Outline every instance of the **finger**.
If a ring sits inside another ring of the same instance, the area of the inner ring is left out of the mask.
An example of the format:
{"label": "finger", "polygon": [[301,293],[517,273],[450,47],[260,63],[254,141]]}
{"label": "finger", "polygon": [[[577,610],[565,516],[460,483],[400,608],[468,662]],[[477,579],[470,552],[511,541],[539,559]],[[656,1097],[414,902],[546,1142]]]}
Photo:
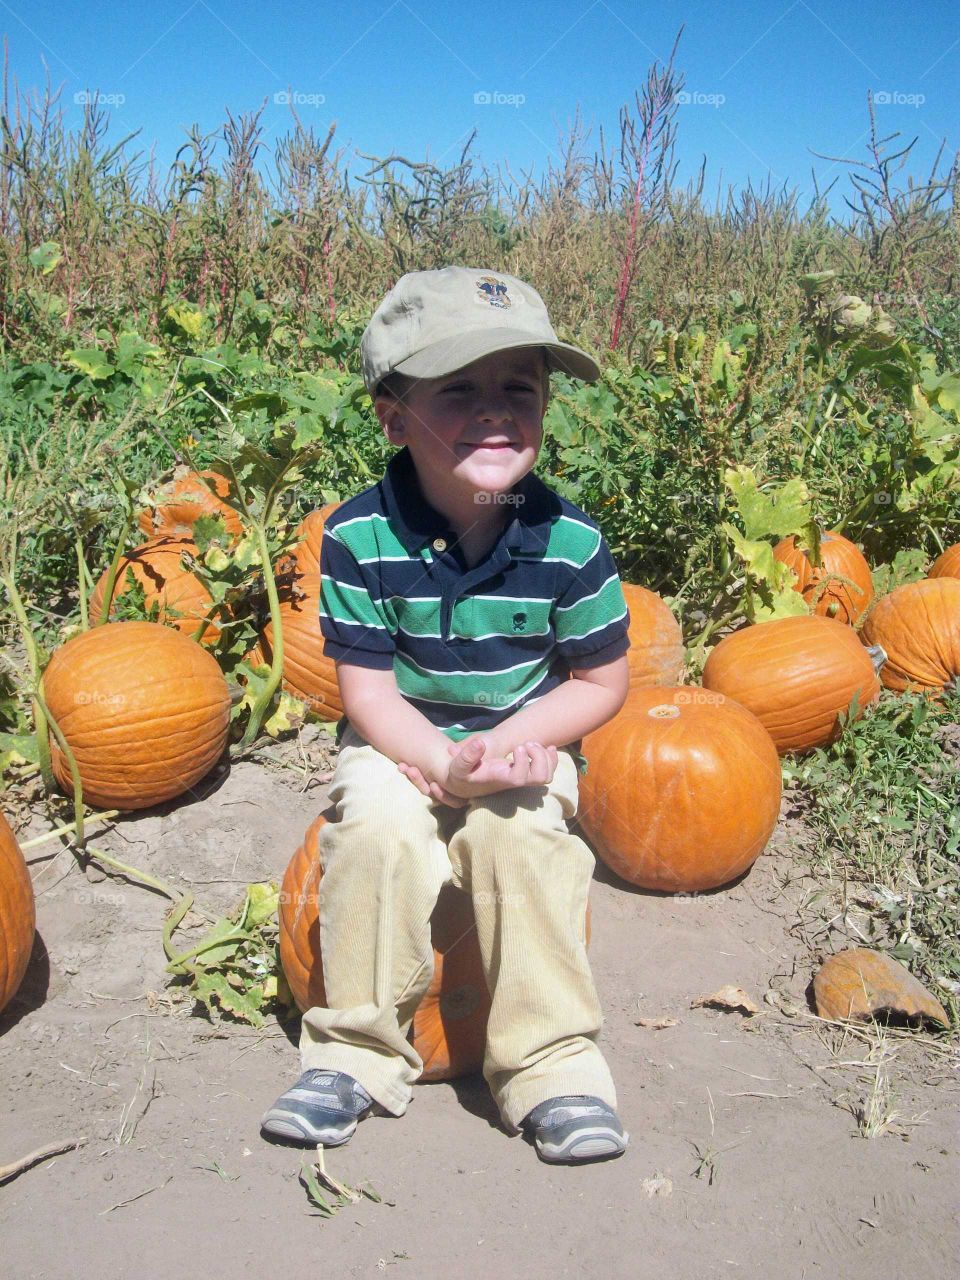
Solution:
{"label": "finger", "polygon": [[520,744],[514,748],[513,755],[514,764],[511,770],[510,778],[513,785],[519,786],[526,785],[529,773],[530,757],[526,744]]}
{"label": "finger", "polygon": [[530,760],[530,768],[528,776],[528,781],[533,784],[542,785],[547,781],[549,774],[549,762],[547,750],[539,742],[527,743]]}

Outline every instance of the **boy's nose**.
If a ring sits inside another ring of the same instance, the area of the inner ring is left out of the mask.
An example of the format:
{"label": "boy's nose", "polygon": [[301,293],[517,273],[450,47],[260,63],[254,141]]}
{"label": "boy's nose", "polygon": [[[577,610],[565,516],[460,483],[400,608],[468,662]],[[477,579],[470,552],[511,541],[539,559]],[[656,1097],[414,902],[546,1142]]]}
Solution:
{"label": "boy's nose", "polygon": [[512,410],[508,398],[502,395],[491,394],[480,397],[478,405],[477,416],[483,421],[498,421],[512,417]]}

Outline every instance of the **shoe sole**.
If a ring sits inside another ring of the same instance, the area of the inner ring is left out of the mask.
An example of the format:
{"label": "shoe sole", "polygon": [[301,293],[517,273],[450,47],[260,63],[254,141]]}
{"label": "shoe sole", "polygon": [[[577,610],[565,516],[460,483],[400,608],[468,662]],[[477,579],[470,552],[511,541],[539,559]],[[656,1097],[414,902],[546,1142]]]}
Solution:
{"label": "shoe sole", "polygon": [[624,1153],[629,1140],[629,1133],[619,1134],[614,1130],[602,1126],[591,1129],[581,1129],[567,1137],[562,1143],[553,1144],[548,1141],[537,1141],[535,1145],[542,1160],[553,1163],[567,1162],[574,1163],[611,1159]]}
{"label": "shoe sole", "polygon": [[355,1123],[346,1130],[314,1127],[301,1116],[295,1113],[281,1110],[273,1110],[265,1114],[261,1122],[261,1131],[270,1135],[310,1146],[322,1145],[328,1147],[343,1145],[352,1137],[357,1127]]}

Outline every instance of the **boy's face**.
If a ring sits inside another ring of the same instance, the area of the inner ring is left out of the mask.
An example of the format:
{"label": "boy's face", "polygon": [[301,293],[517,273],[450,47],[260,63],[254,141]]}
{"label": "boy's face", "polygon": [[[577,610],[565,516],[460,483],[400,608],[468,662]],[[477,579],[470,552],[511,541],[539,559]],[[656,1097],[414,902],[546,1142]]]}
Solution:
{"label": "boy's face", "polygon": [[468,493],[508,491],[533,468],[541,442],[545,404],[543,386],[544,356],[542,350],[529,348],[496,352],[441,378],[417,380],[403,398],[377,397],[375,407],[389,442],[409,447],[427,498],[437,505],[438,495],[453,500]]}

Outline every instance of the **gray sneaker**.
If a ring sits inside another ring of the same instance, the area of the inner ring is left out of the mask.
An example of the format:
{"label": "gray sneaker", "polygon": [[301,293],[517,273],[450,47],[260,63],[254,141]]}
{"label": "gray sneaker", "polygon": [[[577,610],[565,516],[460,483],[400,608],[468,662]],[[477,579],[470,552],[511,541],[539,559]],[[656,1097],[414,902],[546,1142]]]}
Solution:
{"label": "gray sneaker", "polygon": [[379,1108],[359,1083],[346,1073],[313,1068],[303,1073],[294,1086],[282,1094],[261,1119],[261,1129],[264,1133],[306,1145],[338,1146],[348,1141],[353,1134],[360,1119]]}
{"label": "gray sneaker", "polygon": [[609,1159],[623,1154],[629,1140],[614,1110],[597,1097],[584,1095],[565,1095],[547,1099],[532,1110],[521,1123],[521,1127],[532,1133],[538,1154],[545,1162],[577,1163]]}

